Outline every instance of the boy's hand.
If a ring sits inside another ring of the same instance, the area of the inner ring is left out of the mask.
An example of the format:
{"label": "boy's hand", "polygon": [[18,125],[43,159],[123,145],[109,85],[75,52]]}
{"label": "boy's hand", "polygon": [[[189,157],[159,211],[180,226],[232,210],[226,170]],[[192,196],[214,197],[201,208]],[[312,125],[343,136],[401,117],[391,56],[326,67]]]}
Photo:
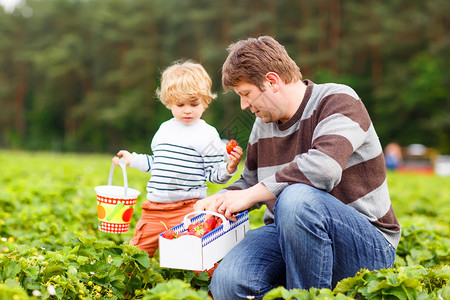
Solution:
{"label": "boy's hand", "polygon": [[124,165],[129,166],[131,162],[132,158],[132,154],[126,150],[120,150],[117,154],[117,156],[113,157],[112,162],[115,164],[113,165],[119,166],[119,160],[121,160],[126,164]]}
{"label": "boy's hand", "polygon": [[243,149],[239,146],[235,146],[229,155],[230,160],[227,165],[227,169],[228,173],[233,174],[231,173],[235,172],[241,160],[243,153]]}

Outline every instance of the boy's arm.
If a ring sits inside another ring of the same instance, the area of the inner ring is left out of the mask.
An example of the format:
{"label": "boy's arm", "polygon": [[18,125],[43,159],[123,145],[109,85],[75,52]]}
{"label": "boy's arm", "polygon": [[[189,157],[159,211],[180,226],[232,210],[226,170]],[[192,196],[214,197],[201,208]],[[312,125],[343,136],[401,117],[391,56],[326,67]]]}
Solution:
{"label": "boy's arm", "polygon": [[[228,157],[225,148],[225,144],[221,140],[218,133],[214,130],[207,133],[207,136],[202,138],[205,138],[210,141],[206,146],[204,146],[198,150],[201,155],[203,159],[203,166],[205,174],[206,181],[217,184],[224,184],[236,173],[238,161],[237,162],[235,157],[231,158],[235,161],[230,161],[230,157]],[[242,150],[237,156],[239,160],[242,155]],[[230,169],[230,162],[232,167]]]}
{"label": "boy's arm", "polygon": [[146,154],[138,154],[134,152],[131,154],[131,158],[129,166],[140,170],[146,172],[151,172],[154,160],[154,156]]}
{"label": "boy's arm", "polygon": [[210,164],[212,163],[205,162],[205,169],[204,167],[206,181],[217,184],[223,184],[227,182],[236,172],[236,169],[233,173],[229,173],[227,167],[227,163],[225,162],[216,163]]}
{"label": "boy's arm", "polygon": [[[257,170],[249,170],[247,166],[249,160],[255,159],[247,155],[243,170],[240,178],[233,183],[227,187],[219,191],[215,194],[206,198],[200,200],[195,204],[194,209],[197,210],[206,210],[213,211],[217,212],[219,206],[222,202],[222,198],[224,194],[230,191],[237,192],[242,192],[243,196],[247,197],[247,193],[248,189],[257,184]],[[260,207],[260,205],[256,204],[251,207]]]}
{"label": "boy's arm", "polygon": [[236,146],[232,153],[229,156],[228,162],[223,162],[223,157],[225,156],[221,155],[217,156],[222,162],[218,163],[216,162],[211,163],[210,157],[205,157],[205,174],[207,181],[212,183],[223,184],[229,181],[230,178],[237,172],[238,166],[243,154],[242,147]]}

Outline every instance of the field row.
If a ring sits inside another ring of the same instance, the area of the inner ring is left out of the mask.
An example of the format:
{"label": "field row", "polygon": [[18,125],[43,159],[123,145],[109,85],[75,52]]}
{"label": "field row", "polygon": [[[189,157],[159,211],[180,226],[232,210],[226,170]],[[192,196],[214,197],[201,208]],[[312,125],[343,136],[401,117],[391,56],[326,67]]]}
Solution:
{"label": "field row", "polygon": [[[131,230],[125,234],[111,234],[98,231],[98,227],[95,186],[107,184],[111,156],[0,151],[0,208],[0,295],[18,295],[19,299],[34,295],[39,298],[78,299],[161,299],[161,295],[172,294],[175,299],[208,299],[209,275],[205,272],[200,273],[170,269],[160,268],[158,255],[151,259],[145,253],[128,244],[141,211],[140,207],[145,197],[145,186],[150,175],[128,167],[128,185],[141,191],[131,222]],[[450,227],[448,219],[450,212],[450,178],[389,173],[388,180],[393,206],[403,229],[402,236],[398,249],[395,269],[376,272],[362,270],[352,278],[343,279],[333,291],[312,289],[308,291],[276,289],[267,294],[265,299],[310,299],[317,297],[333,299],[385,297],[433,299],[450,296]],[[262,226],[263,209],[250,212],[251,229]],[[123,185],[121,172],[117,170],[112,184]],[[218,185],[209,185],[209,193],[213,193],[224,186]]]}

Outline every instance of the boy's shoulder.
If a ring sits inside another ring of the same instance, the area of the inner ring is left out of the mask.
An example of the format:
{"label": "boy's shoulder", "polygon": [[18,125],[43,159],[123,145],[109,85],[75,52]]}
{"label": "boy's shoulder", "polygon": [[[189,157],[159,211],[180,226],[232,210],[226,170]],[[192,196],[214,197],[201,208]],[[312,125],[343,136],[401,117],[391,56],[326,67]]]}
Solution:
{"label": "boy's shoulder", "polygon": [[190,125],[185,125],[178,122],[173,118],[161,123],[158,131],[164,131],[168,130],[172,132],[174,131],[181,132],[189,134],[190,133],[195,133],[209,136],[210,135],[217,135],[218,133],[217,129],[202,119],[200,119],[197,123]]}
{"label": "boy's shoulder", "polygon": [[217,129],[213,126],[209,124],[205,121],[202,119],[199,120],[199,125],[206,130],[217,133]]}

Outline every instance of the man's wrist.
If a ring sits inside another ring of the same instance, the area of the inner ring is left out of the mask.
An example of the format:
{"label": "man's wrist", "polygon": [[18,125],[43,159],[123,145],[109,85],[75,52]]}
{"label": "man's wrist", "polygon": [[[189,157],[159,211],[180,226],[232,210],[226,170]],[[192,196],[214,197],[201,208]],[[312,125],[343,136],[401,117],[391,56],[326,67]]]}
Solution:
{"label": "man's wrist", "polygon": [[261,182],[249,188],[250,195],[249,193],[249,196],[250,204],[253,205],[259,202],[263,202],[276,199],[276,196],[272,194],[268,188],[262,183]]}

